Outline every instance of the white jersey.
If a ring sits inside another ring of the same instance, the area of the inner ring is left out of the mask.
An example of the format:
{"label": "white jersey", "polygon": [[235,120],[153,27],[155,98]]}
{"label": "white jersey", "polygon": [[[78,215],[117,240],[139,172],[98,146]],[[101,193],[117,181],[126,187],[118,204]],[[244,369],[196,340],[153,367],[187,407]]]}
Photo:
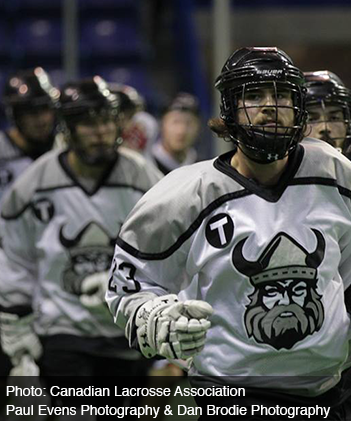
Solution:
{"label": "white jersey", "polygon": [[100,337],[115,337],[124,335],[114,324],[109,312],[94,314],[80,303],[81,283],[89,275],[108,270],[111,265],[115,241],[119,230],[128,213],[145,192],[158,181],[161,175],[157,170],[149,166],[143,157],[132,151],[120,147],[117,161],[108,170],[93,191],[87,191],[74,176],[67,165],[67,151],[52,151],[38,159],[16,181],[5,197],[3,203],[1,223],[1,232],[3,239],[3,247],[7,260],[3,263],[0,275],[0,306],[10,309],[19,309],[32,305],[35,315],[35,332],[42,336],[65,334],[91,338]]}
{"label": "white jersey", "polygon": [[7,190],[14,181],[33,161],[33,159],[26,155],[24,153],[11,139],[6,132],[2,131],[0,133],[0,201],[1,201],[5,191]]}
{"label": "white jersey", "polygon": [[153,162],[163,174],[167,174],[177,168],[195,163],[197,160],[197,153],[195,148],[189,148],[187,152],[184,161],[180,162],[173,157],[164,147],[161,141],[159,141],[152,146],[152,150],[150,158]]}
{"label": "white jersey", "polygon": [[[351,284],[351,164],[345,157],[324,142],[307,138],[289,158],[288,166],[278,185],[273,188],[264,187],[242,176],[230,166],[231,152],[214,159],[175,170],[163,179],[141,199],[124,224],[118,237],[114,260],[114,278],[107,296],[109,304],[119,326],[124,327],[128,319],[145,300],[145,292],[160,295],[179,292],[185,288],[192,292],[188,298],[203,300],[212,305],[214,311],[204,350],[194,360],[190,374],[204,376],[237,376],[248,385],[257,386],[257,376],[278,376],[266,380],[263,387],[276,388],[295,394],[316,395],[323,393],[337,383],[348,352],[350,321],[344,302],[344,292]],[[282,380],[282,376],[293,376],[289,382]],[[300,376],[312,376],[302,380]]]}

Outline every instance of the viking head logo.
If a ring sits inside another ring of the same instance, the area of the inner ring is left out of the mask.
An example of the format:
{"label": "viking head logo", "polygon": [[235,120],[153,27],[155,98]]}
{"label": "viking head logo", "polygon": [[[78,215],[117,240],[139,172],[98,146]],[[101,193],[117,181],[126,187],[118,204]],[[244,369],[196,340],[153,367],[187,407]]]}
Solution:
{"label": "viking head logo", "polygon": [[81,283],[87,276],[98,272],[103,272],[109,269],[112,261],[115,239],[109,237],[105,230],[95,223],[90,223],[83,228],[76,236],[72,238],[66,233],[67,227],[63,225],[60,230],[59,237],[61,243],[69,253],[70,258],[68,266],[63,273],[62,280],[64,289],[70,293],[80,295],[81,293]]}
{"label": "viking head logo", "polygon": [[233,252],[233,263],[237,270],[250,278],[250,282],[255,287],[254,291],[249,297],[251,301],[245,313],[245,326],[249,337],[253,337],[257,342],[268,344],[278,350],[283,348],[290,349],[298,342],[302,340],[307,336],[319,331],[324,321],[324,310],[321,298],[317,291],[317,269],[324,257],[325,251],[325,241],[323,236],[319,231],[312,229],[317,241],[316,251],[310,253],[288,235],[280,232],[269,244],[256,262],[246,260],[243,254],[243,248],[248,236],[240,241],[236,246]]}

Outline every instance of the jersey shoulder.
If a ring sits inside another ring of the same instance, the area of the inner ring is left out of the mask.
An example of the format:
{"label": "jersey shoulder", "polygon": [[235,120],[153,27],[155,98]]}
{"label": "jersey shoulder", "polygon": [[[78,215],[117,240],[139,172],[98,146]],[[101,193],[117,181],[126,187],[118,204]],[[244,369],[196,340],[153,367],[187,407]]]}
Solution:
{"label": "jersey shoulder", "polygon": [[25,155],[10,139],[5,131],[0,131],[0,161],[6,161],[13,160],[19,158],[26,156]]}
{"label": "jersey shoulder", "polygon": [[144,192],[148,190],[162,178],[163,174],[157,169],[155,165],[139,153],[133,150],[122,146],[118,149],[119,153],[119,157],[114,176],[119,182],[129,185]]}
{"label": "jersey shoulder", "polygon": [[143,253],[162,253],[171,249],[178,242],[194,232],[201,224],[204,218],[228,200],[234,199],[236,194],[244,188],[231,178],[219,171],[214,166],[215,158],[176,169],[171,172],[160,181],[142,197],[130,214],[128,219],[122,228],[119,241],[127,243],[137,250]]}
{"label": "jersey shoulder", "polygon": [[24,171],[20,175],[6,193],[2,206],[2,216],[5,218],[10,219],[24,210],[30,203],[35,193],[41,190],[53,190],[71,182],[64,173],[59,163],[58,157],[62,151],[54,150],[43,155],[34,162]]}
{"label": "jersey shoulder", "polygon": [[301,142],[305,152],[303,161],[296,177],[306,177],[323,179],[328,180],[334,180],[338,185],[351,190],[351,161],[338,151],[326,142],[312,138],[306,138]]}
{"label": "jersey shoulder", "polygon": [[145,158],[138,152],[134,150],[124,146],[120,146],[118,150],[119,158],[120,161],[125,161],[131,163],[131,165],[134,165],[140,167],[145,166],[147,162]]}

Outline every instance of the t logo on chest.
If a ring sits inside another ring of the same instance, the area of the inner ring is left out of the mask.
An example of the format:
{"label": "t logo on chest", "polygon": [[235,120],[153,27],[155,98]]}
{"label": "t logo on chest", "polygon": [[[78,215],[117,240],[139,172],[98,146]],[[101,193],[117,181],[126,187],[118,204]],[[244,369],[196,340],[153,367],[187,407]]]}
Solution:
{"label": "t logo on chest", "polygon": [[231,241],[233,237],[234,231],[234,224],[231,217],[227,214],[221,213],[211,218],[207,224],[205,233],[207,241],[215,248],[225,248]]}

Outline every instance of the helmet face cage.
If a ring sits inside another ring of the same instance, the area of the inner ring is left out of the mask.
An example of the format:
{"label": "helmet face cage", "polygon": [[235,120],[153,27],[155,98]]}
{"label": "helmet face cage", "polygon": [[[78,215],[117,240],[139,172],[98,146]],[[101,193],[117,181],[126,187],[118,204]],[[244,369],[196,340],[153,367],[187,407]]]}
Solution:
{"label": "helmet face cage", "polygon": [[[117,153],[116,149],[120,143],[120,100],[119,96],[111,92],[104,80],[97,76],[96,77],[79,82],[67,85],[63,88],[61,98],[61,114],[67,131],[70,147],[85,165],[103,165],[108,164],[116,159]],[[88,147],[80,135],[77,134],[77,125],[92,126],[96,126],[100,124],[105,124],[114,122],[115,130],[108,132],[104,131],[105,135],[112,135],[115,139],[115,143],[111,145],[102,142],[92,150]]]}
{"label": "helmet face cage", "polygon": [[52,85],[48,74],[40,66],[32,70],[19,71],[18,73],[10,77],[5,86],[4,90],[3,99],[7,114],[10,119],[14,119],[15,125],[23,114],[32,114],[51,109],[55,110],[58,106],[59,94],[59,90]]}
{"label": "helmet face cage", "polygon": [[[215,86],[221,93],[221,116],[228,130],[230,139],[237,144],[241,151],[253,161],[264,164],[268,164],[285,157],[295,149],[297,144],[303,137],[306,121],[305,96],[306,90],[304,86],[305,79],[301,70],[294,66],[292,61],[286,53],[275,47],[245,47],[236,51],[229,57],[216,81]],[[253,105],[249,99],[251,94],[256,92],[261,99],[267,95],[267,88],[271,97],[270,106],[262,100]],[[293,117],[291,123],[287,119],[289,110]],[[281,101],[282,92],[285,96],[288,101]],[[268,113],[270,117],[266,118]]]}
{"label": "helmet face cage", "polygon": [[[303,134],[306,117],[304,102],[304,97],[302,88],[292,82],[272,80],[270,81],[248,82],[232,88],[229,88],[222,92],[222,108],[221,106],[222,117],[226,124],[230,133],[230,137],[250,159],[260,163],[269,163],[283,158],[293,151],[300,140]],[[271,118],[275,125],[269,127],[263,124],[254,124],[250,116],[250,111],[254,109],[259,109],[264,106],[267,109],[272,109]],[[269,105],[264,105],[255,101],[248,100],[248,96],[257,94],[264,89],[269,89],[272,93],[273,103]],[[280,121],[280,113],[284,110],[291,110],[295,116],[292,125],[284,126]],[[247,122],[245,123],[238,121],[238,115],[241,110],[243,111]],[[289,93],[289,101],[281,101],[280,97],[283,92]]]}
{"label": "helmet face cage", "polygon": [[[119,118],[114,110],[109,107],[102,107],[104,108],[93,109],[95,108],[88,109],[84,112],[70,117],[67,127],[69,131],[69,138],[70,147],[77,155],[84,164],[93,166],[98,165],[98,166],[108,164],[116,159],[117,153],[117,147],[120,143],[121,130],[117,120]],[[115,144],[109,145],[103,143],[92,151],[88,151],[86,146],[82,141],[82,135],[78,135],[76,130],[77,125],[94,126],[101,124],[106,124],[110,122],[116,123],[113,131],[104,132],[105,135],[113,135],[115,139]]]}
{"label": "helmet face cage", "polygon": [[120,110],[121,101],[119,96],[110,91],[107,83],[98,76],[80,81],[66,84],[62,89],[60,101],[60,110],[62,119],[69,131],[74,132],[76,125],[80,123],[91,125],[98,118],[108,119],[118,121]]}
{"label": "helmet face cage", "polygon": [[98,107],[93,107],[80,110],[79,112],[70,114],[65,116],[65,122],[67,127],[72,134],[75,133],[76,126],[80,124],[85,125],[94,125],[100,122],[114,121],[118,124],[119,114],[116,109],[112,108],[108,105]]}
{"label": "helmet face cage", "polygon": [[[48,74],[42,67],[38,67],[28,70],[21,70],[9,77],[4,87],[3,100],[6,114],[9,121],[14,125],[24,138],[30,149],[31,156],[35,158],[51,149],[54,142],[58,127],[57,111],[60,91],[52,85]],[[53,115],[51,127],[41,133],[41,136],[36,135],[32,130],[28,128],[28,121],[23,120],[25,116],[31,116],[38,115],[48,111],[52,111]]]}
{"label": "helmet face cage", "polygon": [[[339,141],[340,143],[345,142],[349,144],[351,139],[351,119],[350,115],[351,103],[351,93],[348,93],[348,89],[342,86],[338,87],[327,82],[325,85],[316,86],[314,90],[312,85],[307,94],[307,109],[314,107],[318,107],[322,109],[323,121],[326,134],[328,131],[328,125],[338,123],[342,121],[329,120],[326,108],[328,106],[334,106],[340,108],[343,114],[343,118],[342,122],[345,124],[346,134],[344,138],[328,136],[328,141],[334,146]],[[308,120],[308,125],[321,124],[320,120],[316,121]]]}

